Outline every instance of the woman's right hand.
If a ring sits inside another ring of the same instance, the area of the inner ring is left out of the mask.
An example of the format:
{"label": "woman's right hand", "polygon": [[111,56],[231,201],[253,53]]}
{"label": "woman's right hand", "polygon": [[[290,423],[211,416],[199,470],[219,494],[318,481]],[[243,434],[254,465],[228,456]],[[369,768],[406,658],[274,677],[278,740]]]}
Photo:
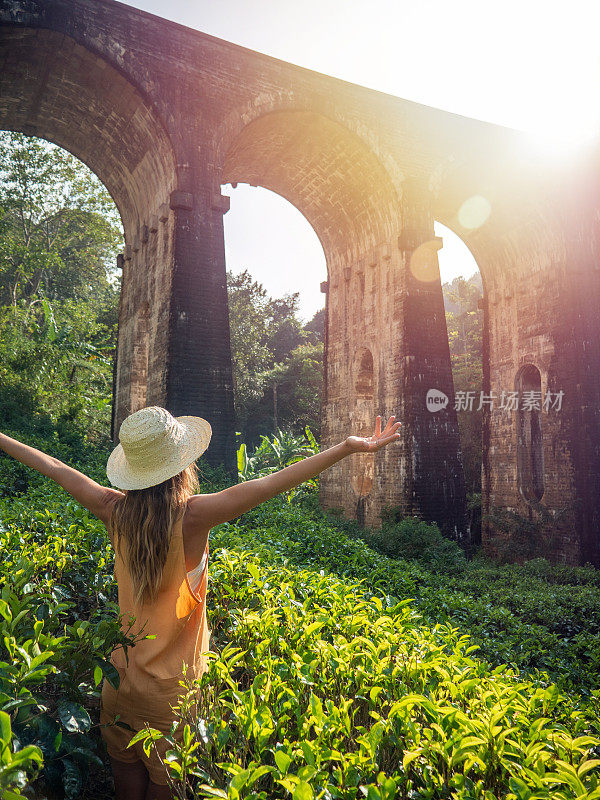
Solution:
{"label": "woman's right hand", "polygon": [[393,441],[397,441],[401,436],[398,430],[402,423],[400,422],[393,422],[395,419],[395,415],[390,416],[385,428],[382,432],[381,427],[381,415],[377,415],[374,433],[371,437],[365,437],[349,436],[345,441],[346,445],[350,448],[350,452],[372,452],[380,449]]}

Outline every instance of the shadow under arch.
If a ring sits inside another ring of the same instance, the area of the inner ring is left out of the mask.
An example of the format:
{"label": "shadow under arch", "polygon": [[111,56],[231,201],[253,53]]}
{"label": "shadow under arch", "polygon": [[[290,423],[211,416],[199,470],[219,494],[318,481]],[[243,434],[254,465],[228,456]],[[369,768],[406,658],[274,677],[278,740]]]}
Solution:
{"label": "shadow under arch", "polygon": [[109,62],[68,36],[49,29],[0,25],[0,48],[11,55],[0,74],[0,128],[43,138],[70,152],[92,170],[107,188],[121,216],[127,242],[133,242],[139,228],[168,196],[176,182],[176,161],[168,135],[155,109],[138,88]]}

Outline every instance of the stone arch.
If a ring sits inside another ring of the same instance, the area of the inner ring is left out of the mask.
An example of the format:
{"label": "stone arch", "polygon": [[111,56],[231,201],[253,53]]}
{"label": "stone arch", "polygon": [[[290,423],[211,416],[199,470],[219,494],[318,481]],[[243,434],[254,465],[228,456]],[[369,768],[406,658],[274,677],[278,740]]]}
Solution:
{"label": "stone arch", "polygon": [[269,189],[291,202],[306,218],[316,232],[325,253],[328,270],[360,259],[364,254],[380,244],[391,240],[399,225],[399,200],[396,186],[376,155],[359,136],[340,123],[319,112],[297,108],[280,108],[255,116],[246,124],[241,116],[234,127],[231,120],[221,129],[223,139],[216,143],[217,159],[220,165],[219,184],[243,182]]}
{"label": "stone arch", "polygon": [[177,185],[177,165],[171,142],[157,110],[141,90],[110,62],[68,35],[46,28],[3,26],[0,32],[1,46],[9,55],[0,74],[0,127],[45,139],[67,150],[89,167],[104,184],[114,201],[122,219],[126,245],[124,254],[117,261],[123,271],[115,377],[112,430],[113,437],[125,415],[150,402],[160,402],[163,382],[164,338],[164,318],[168,315],[173,218],[168,212],[170,195]]}
{"label": "stone arch", "polygon": [[110,63],[70,37],[50,29],[4,26],[0,34],[3,49],[11,55],[0,75],[0,126],[5,129],[41,137],[69,151],[90,168],[104,184],[114,200],[123,221],[126,241],[132,244],[139,229],[168,197],[176,182],[176,161],[168,135],[155,109],[138,88]]}
{"label": "stone arch", "polygon": [[[541,371],[533,364],[529,363],[521,366],[515,376],[514,388],[517,393],[518,405],[516,412],[516,427],[517,483],[520,494],[529,503],[538,502],[542,499],[544,492],[544,470],[541,398]],[[539,407],[524,407],[524,392],[532,392],[539,393]]]}
{"label": "stone arch", "polygon": [[[522,185],[509,184],[490,163],[477,157],[471,162],[451,155],[437,165],[430,175],[429,187],[435,219],[454,232],[472,252],[481,273],[485,292],[504,292],[507,283],[514,283],[517,278],[527,279],[527,275],[542,268],[540,261],[552,253],[556,264],[564,258],[563,226],[550,199],[546,198],[523,178]],[[457,215],[462,203],[474,195],[483,195],[491,204],[490,216],[480,227],[471,229],[463,227]]]}
{"label": "stone arch", "polygon": [[[349,433],[369,437],[373,432],[376,399],[393,392],[392,383],[375,391],[379,364],[374,362],[374,354],[361,343],[372,339],[376,318],[393,315],[395,293],[390,293],[378,309],[378,288],[391,278],[404,283],[402,252],[398,243],[402,222],[401,192],[365,139],[332,117],[318,111],[290,106],[269,110],[265,99],[259,113],[250,108],[243,119],[230,116],[221,128],[222,140],[215,143],[218,170],[214,180],[217,184],[242,182],[266,188],[284,197],[303,214],[317,235],[324,251],[328,272],[326,284],[326,325],[324,367],[325,387],[323,427],[325,438]],[[375,483],[375,453],[352,455],[342,466],[343,503],[362,524],[377,511],[370,499]]]}
{"label": "stone arch", "polygon": [[311,111],[341,126],[354,136],[361,140],[363,144],[378,160],[394,186],[399,199],[402,195],[405,174],[388,148],[382,147],[377,133],[363,122],[358,123],[332,103],[331,109],[320,101],[314,104],[303,99],[291,89],[260,93],[244,104],[231,110],[221,122],[216,126],[213,137],[213,151],[220,171],[232,145],[246,126],[260,117],[272,112],[280,112]]}

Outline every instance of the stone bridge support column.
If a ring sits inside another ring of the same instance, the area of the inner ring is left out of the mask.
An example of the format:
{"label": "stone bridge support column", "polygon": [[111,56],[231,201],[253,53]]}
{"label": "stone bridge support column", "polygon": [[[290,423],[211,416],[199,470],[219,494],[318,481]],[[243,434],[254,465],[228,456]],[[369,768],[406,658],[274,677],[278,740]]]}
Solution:
{"label": "stone bridge support column", "polygon": [[[518,561],[543,555],[552,562],[600,566],[600,221],[597,202],[592,199],[597,190],[585,181],[574,181],[571,189],[547,200],[543,215],[537,215],[535,224],[517,225],[495,234],[488,244],[487,272],[491,276],[485,301],[490,354],[489,385],[495,401],[484,425],[484,459],[482,544],[487,554]],[[533,524],[515,533],[510,524],[513,513]],[[506,395],[515,392],[511,403]]]}
{"label": "stone bridge support column", "polygon": [[161,405],[177,416],[187,414],[203,416],[211,424],[213,431],[210,445],[203,457],[212,465],[224,464],[231,477],[237,479],[232,373],[223,227],[223,215],[229,207],[229,198],[214,193],[209,196],[174,190],[132,245],[127,245],[123,257],[123,281],[119,317],[118,353],[115,380],[115,402],[112,436],[117,441],[120,424],[127,415],[146,405]]}
{"label": "stone bridge support column", "polygon": [[[368,526],[379,526],[385,506],[438,523],[444,534],[465,543],[467,535],[465,491],[447,333],[437,258],[440,241],[435,238],[428,199],[409,186],[397,215],[400,221],[389,240],[365,251],[354,263],[329,264],[329,280],[326,284],[325,382],[322,439],[325,447],[333,445],[349,435],[371,436],[377,413],[382,415],[384,425],[392,412],[403,423],[401,439],[375,454],[356,453],[332,466],[320,476],[320,500],[322,507],[342,509],[344,515]],[[445,395],[448,403],[441,410],[429,411],[425,401],[429,388]]]}
{"label": "stone bridge support column", "polygon": [[414,181],[408,181],[403,200],[403,228],[399,241],[404,258],[405,282],[401,300],[403,328],[399,354],[403,365],[401,391],[404,403],[410,479],[405,501],[406,511],[438,524],[445,535],[467,546],[469,538],[467,527],[466,494],[447,329],[437,252],[443,245],[443,241],[435,236],[429,194]]}

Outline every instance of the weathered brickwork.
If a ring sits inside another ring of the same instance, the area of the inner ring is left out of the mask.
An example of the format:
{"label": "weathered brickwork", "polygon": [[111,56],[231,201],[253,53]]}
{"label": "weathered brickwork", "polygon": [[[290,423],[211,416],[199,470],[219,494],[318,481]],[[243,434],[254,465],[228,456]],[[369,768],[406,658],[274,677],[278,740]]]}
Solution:
{"label": "weathered brickwork", "polygon": [[[600,563],[600,359],[598,330],[600,243],[598,161],[552,171],[529,158],[519,133],[429,108],[280,61],[109,0],[0,0],[0,126],[44,137],[68,149],[95,171],[113,196],[123,219],[126,247],[119,261],[123,271],[114,389],[113,438],[126,415],[149,403],[164,405],[174,414],[199,414],[211,420],[214,436],[205,457],[235,474],[234,421],[223,219],[229,205],[220,185],[241,182],[274,190],[295,205],[312,225],[324,249],[327,265],[322,447],[331,446],[349,433],[370,434],[376,414],[396,414],[403,422],[401,441],[375,454],[354,454],[321,474],[321,502],[369,525],[377,524],[384,506],[396,506],[441,525],[447,535],[466,541],[465,491],[437,253],[442,243],[434,236],[434,219],[455,230],[470,247],[481,269],[484,285],[484,392],[512,391],[522,375],[546,389],[565,392],[562,409],[527,417],[493,408],[484,415],[483,511],[506,509],[532,515],[531,490],[552,510],[566,509],[554,536],[546,536],[546,554],[555,561]],[[490,215],[473,228],[460,214],[464,203],[477,194],[489,201]],[[502,543],[503,531],[486,521],[482,536],[489,553]],[[425,400],[428,389],[438,389],[450,399],[445,409],[428,411]]]}

